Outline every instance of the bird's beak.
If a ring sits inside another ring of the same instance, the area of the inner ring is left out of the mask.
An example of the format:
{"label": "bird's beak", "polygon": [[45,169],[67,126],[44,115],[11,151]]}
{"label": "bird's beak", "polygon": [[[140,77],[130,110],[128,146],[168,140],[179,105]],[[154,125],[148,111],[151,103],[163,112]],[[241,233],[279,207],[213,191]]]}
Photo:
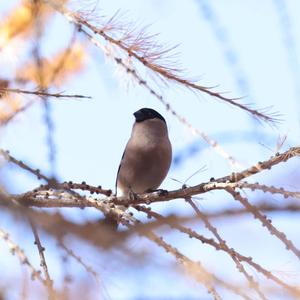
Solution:
{"label": "bird's beak", "polygon": [[133,114],[137,122],[144,120],[143,119],[143,115],[141,111],[137,111]]}

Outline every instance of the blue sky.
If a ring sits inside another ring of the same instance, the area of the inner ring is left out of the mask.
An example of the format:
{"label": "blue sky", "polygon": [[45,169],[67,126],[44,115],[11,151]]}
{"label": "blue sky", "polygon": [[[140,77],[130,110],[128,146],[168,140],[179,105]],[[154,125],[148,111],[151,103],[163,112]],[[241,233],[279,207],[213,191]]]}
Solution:
{"label": "blue sky", "polygon": [[[284,1],[241,1],[169,0],[117,1],[99,1],[100,14],[110,16],[120,9],[125,15],[125,20],[133,20],[140,26],[151,24],[150,33],[159,33],[158,40],[167,45],[177,45],[178,60],[187,77],[199,79],[200,84],[216,87],[217,91],[226,92],[233,97],[244,96],[243,103],[250,103],[259,108],[273,106],[272,111],[281,112],[283,121],[275,128],[259,124],[245,113],[208,96],[194,93],[171,83],[169,88],[161,88],[161,92],[170,104],[196,127],[219,141],[222,146],[246,167],[273,154],[279,135],[287,135],[287,142],[282,149],[299,144],[299,131],[300,47],[298,38],[300,34],[299,1],[294,0]],[[192,134],[166,111],[158,101],[140,87],[130,85],[128,89],[124,88],[126,78],[118,76],[114,65],[94,46],[89,46],[89,60],[83,73],[69,81],[62,89],[68,93],[77,93],[92,96],[93,100],[51,100],[52,115],[55,125],[54,134],[57,150],[57,175],[62,180],[85,181],[91,184],[113,189],[117,170],[122,153],[129,136],[134,119],[132,113],[142,107],[153,107],[166,117],[173,147],[174,157],[181,158],[179,164],[173,164],[169,174],[162,187],[168,189],[179,188],[180,184],[170,178],[183,182],[193,173],[205,166],[205,170],[198,173],[187,182],[191,185],[230,173],[232,169],[226,161],[200,139]],[[284,272],[294,272],[299,279],[299,266],[294,263],[294,258],[274,241],[250,217],[217,221],[216,225],[233,244],[242,239],[238,246],[260,259],[264,259],[270,266]],[[41,115],[41,107],[38,103],[0,132],[1,148],[10,149],[13,155],[46,172],[48,168],[44,126]],[[72,33],[70,26],[63,17],[57,15],[48,29],[42,51],[47,55],[67,44]],[[137,277],[140,273],[134,268],[129,277],[124,279],[124,270],[106,285],[113,299],[125,299],[122,295],[133,297]],[[186,253],[196,257],[201,254],[207,266],[215,269],[214,262],[219,256],[196,243],[187,244],[176,235],[170,235],[169,239],[180,246]],[[18,193],[36,187],[36,181],[28,175],[10,168],[5,176],[14,184],[8,187]],[[266,183],[274,181],[292,188],[297,188],[294,183],[282,179],[282,172],[290,172],[291,176],[297,176],[297,161],[256,178]],[[203,199],[201,207],[208,210],[235,205],[232,200],[220,193],[212,193]],[[293,229],[299,222],[295,216],[281,214],[274,216],[275,222],[300,244],[299,238]],[[197,296],[201,291],[185,279],[180,279],[175,294]],[[159,273],[148,265],[145,278],[154,281],[154,286],[159,287],[161,294],[168,296],[171,291],[166,285],[159,283]],[[190,209],[177,201],[172,204],[155,206],[163,212],[191,213]],[[139,292],[149,297],[155,295],[155,290],[144,284]],[[68,212],[70,218],[87,217],[85,212]],[[1,61],[2,69],[9,73],[11,62]],[[266,249],[260,252],[254,245],[261,242],[266,244]],[[165,271],[168,280],[178,280],[178,276]],[[0,4],[0,14],[4,13],[7,3]],[[262,255],[274,247],[270,256]],[[145,247],[140,241],[135,241],[140,247]],[[228,274],[228,270],[223,270],[224,275]],[[155,248],[155,253],[162,253]]]}

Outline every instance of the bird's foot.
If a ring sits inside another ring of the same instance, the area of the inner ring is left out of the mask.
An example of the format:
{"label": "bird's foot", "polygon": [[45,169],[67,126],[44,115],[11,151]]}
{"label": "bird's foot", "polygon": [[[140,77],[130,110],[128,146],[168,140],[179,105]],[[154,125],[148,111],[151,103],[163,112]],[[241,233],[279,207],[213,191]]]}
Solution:
{"label": "bird's foot", "polygon": [[148,193],[157,192],[159,196],[163,196],[168,194],[168,191],[163,189],[150,189],[146,191]]}
{"label": "bird's foot", "polygon": [[134,193],[131,189],[129,192],[129,196],[128,194],[130,200],[133,201],[137,200],[137,198],[138,198],[136,193]]}

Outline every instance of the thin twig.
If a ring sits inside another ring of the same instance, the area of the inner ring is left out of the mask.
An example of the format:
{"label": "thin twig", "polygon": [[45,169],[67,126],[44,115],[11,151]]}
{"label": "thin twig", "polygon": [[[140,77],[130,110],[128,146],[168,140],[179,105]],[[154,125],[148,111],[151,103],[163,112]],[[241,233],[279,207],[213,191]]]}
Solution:
{"label": "thin twig", "polygon": [[140,206],[142,205],[138,205],[134,207],[134,208],[147,214],[147,216],[154,218],[169,225],[171,228],[175,228],[181,232],[204,243],[213,247],[218,251],[223,251],[230,255],[231,257],[235,257],[241,261],[245,262],[254,268],[258,272],[264,275],[268,279],[273,281],[283,288],[289,291],[293,295],[300,295],[300,291],[296,288],[285,283],[278,278],[269,271],[264,268],[259,264],[254,261],[252,257],[248,257],[241,254],[237,252],[232,248],[227,247],[224,243],[217,243],[214,239],[208,238],[196,232],[190,228],[181,225],[177,223],[172,222],[170,223],[166,217],[164,217],[158,213],[153,211],[148,207]]}
{"label": "thin twig", "polygon": [[17,93],[34,95],[38,96],[42,96],[60,98],[74,98],[85,99],[89,99],[93,98],[91,96],[87,96],[75,94],[72,95],[68,94],[63,94],[62,92],[54,93],[50,93],[39,90],[33,91],[24,90],[20,89],[8,88],[0,88],[0,92],[8,92]]}
{"label": "thin twig", "polygon": [[[221,299],[219,295],[215,289],[212,283],[217,283],[222,286],[234,293],[243,297],[249,299],[240,289],[218,278],[213,274],[205,269],[200,262],[196,262],[190,259],[183,254],[177,249],[171,245],[166,242],[163,238],[158,236],[151,231],[144,232],[142,231],[140,235],[144,236],[163,248],[166,252],[171,254],[175,257],[177,262],[184,267],[188,274],[190,274],[197,281],[205,286],[208,292],[212,295],[214,299]],[[121,220],[120,222],[127,227],[130,228],[134,226],[125,221]],[[141,223],[139,220],[135,219],[135,226]]]}
{"label": "thin twig", "polygon": [[41,173],[39,169],[34,169],[29,166],[22,161],[17,159],[10,155],[10,152],[7,150],[0,149],[0,155],[2,156],[8,161],[31,173],[36,176],[39,180],[42,179],[46,181],[50,184],[53,184],[53,179],[52,179]]}
{"label": "thin twig", "polygon": [[60,247],[62,247],[68,255],[74,258],[87,272],[93,276],[98,285],[102,284],[101,283],[101,280],[99,274],[90,266],[85,263],[80,256],[76,255],[71,249],[66,246],[62,239],[59,239],[58,243]]}
{"label": "thin twig", "polygon": [[246,197],[242,197],[240,193],[231,188],[227,188],[226,191],[231,194],[234,199],[238,201],[245,207],[247,211],[253,214],[253,216],[261,222],[263,226],[267,228],[271,235],[275,235],[286,247],[286,249],[291,251],[296,255],[299,260],[300,258],[300,250],[296,247],[292,241],[288,239],[284,233],[280,231],[273,225],[271,220],[266,217],[268,216],[263,215],[254,205],[250,204]]}
{"label": "thin twig", "polygon": [[0,236],[5,242],[13,255],[16,254],[21,264],[26,264],[29,268],[31,272],[31,278],[32,280],[37,279],[43,284],[45,285],[45,281],[43,279],[41,275],[41,271],[37,271],[34,267],[30,262],[27,256],[25,255],[23,250],[14,242],[10,239],[9,233],[4,230],[0,228]]}
{"label": "thin twig", "polygon": [[53,287],[53,282],[50,277],[47,264],[45,258],[44,253],[45,249],[42,245],[40,240],[36,226],[33,221],[30,217],[28,217],[31,228],[34,236],[35,242],[34,242],[37,246],[39,254],[40,260],[40,265],[44,271],[45,281],[47,288],[48,292],[48,296],[49,300],[54,300],[56,299],[56,295],[55,291]]}
{"label": "thin twig", "polygon": [[258,183],[259,182],[253,183],[251,183],[243,181],[236,184],[236,188],[245,189],[251,189],[252,191],[257,190],[263,191],[264,193],[279,194],[283,196],[284,198],[288,198],[288,197],[300,199],[300,192],[290,191],[287,190],[282,187],[278,187],[270,186]]}
{"label": "thin twig", "polygon": [[235,262],[237,269],[245,276],[249,283],[250,287],[254,289],[262,300],[267,300],[266,296],[263,293],[260,288],[259,283],[254,280],[253,276],[249,275],[248,273],[240,261],[235,255],[231,255],[230,249],[227,245],[225,240],[221,237],[217,230],[217,228],[212,225],[209,221],[207,217],[195,204],[192,200],[191,198],[186,198],[187,203],[189,203],[196,213],[204,223],[207,229],[217,238],[218,242],[224,246],[234,262]]}
{"label": "thin twig", "polygon": [[33,101],[29,101],[29,102],[22,106],[23,107],[18,108],[12,113],[1,120],[0,123],[1,126],[6,125],[15,118],[18,114],[23,112],[29,108],[34,103]]}
{"label": "thin twig", "polygon": [[60,183],[56,182],[55,184],[48,185],[50,184],[42,185],[38,188],[34,190],[34,192],[45,191],[51,189],[59,189],[72,190],[76,190],[78,189],[83,191],[87,191],[92,194],[102,194],[108,196],[112,195],[112,190],[110,189],[104,189],[100,186],[97,187],[90,185],[83,181],[82,183],[75,183],[71,181]]}
{"label": "thin twig", "polygon": [[[295,204],[290,204],[282,206],[271,204],[267,202],[264,202],[256,204],[256,207],[261,211],[267,212],[269,213],[284,212],[295,213],[299,213],[300,211],[300,206]],[[215,212],[211,212],[207,214],[208,219],[209,218],[224,218],[242,215],[250,213],[244,208],[239,208],[241,209],[225,209]]]}

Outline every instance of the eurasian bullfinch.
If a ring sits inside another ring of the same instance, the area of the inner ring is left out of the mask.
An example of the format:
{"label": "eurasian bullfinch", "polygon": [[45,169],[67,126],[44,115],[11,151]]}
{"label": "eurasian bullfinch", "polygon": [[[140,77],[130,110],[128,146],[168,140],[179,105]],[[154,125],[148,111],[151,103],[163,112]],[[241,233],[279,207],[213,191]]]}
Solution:
{"label": "eurasian bullfinch", "polygon": [[131,194],[136,194],[156,190],[165,178],[169,170],[172,158],[172,148],[169,139],[167,125],[165,119],[156,111],[150,108],[142,108],[134,113],[135,121],[132,130],[131,136],[124,151],[117,174],[116,187],[117,196],[130,196]]}

